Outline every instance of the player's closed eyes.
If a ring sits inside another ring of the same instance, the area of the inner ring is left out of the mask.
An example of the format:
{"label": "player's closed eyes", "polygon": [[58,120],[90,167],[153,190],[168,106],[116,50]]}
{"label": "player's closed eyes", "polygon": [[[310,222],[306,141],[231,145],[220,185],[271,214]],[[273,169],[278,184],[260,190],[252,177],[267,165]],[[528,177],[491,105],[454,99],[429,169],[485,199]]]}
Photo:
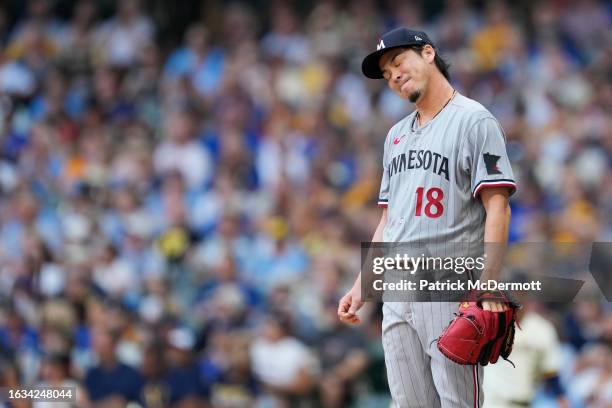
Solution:
{"label": "player's closed eyes", "polygon": [[[391,62],[391,66],[397,68],[399,67],[401,63],[401,59],[399,58],[398,58],[402,53],[398,53],[392,58]],[[388,70],[383,70],[383,78],[387,81],[389,81],[391,75]]]}

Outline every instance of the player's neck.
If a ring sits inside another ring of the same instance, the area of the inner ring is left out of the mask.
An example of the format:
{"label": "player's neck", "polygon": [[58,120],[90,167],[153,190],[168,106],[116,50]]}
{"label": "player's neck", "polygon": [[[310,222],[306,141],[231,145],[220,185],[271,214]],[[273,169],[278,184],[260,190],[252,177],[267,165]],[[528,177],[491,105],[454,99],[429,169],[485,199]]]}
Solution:
{"label": "player's neck", "polygon": [[450,84],[444,80],[439,81],[435,81],[416,103],[416,107],[419,118],[419,126],[423,126],[430,121],[447,105],[454,94],[454,90]]}

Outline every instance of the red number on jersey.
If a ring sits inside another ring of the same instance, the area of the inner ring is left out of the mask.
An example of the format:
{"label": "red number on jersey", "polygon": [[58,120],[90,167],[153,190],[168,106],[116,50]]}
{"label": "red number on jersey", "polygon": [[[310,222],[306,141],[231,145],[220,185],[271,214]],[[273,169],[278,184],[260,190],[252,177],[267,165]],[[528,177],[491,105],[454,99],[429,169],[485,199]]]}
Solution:
{"label": "red number on jersey", "polygon": [[[444,208],[441,202],[444,196],[442,189],[435,187],[428,189],[425,195],[427,201],[424,208],[425,215],[430,218],[436,218],[440,217],[443,213]],[[423,203],[424,187],[419,187],[416,191],[417,199],[416,203],[415,216],[421,216],[422,211],[423,207]],[[436,211],[432,211],[432,207],[434,207]]]}

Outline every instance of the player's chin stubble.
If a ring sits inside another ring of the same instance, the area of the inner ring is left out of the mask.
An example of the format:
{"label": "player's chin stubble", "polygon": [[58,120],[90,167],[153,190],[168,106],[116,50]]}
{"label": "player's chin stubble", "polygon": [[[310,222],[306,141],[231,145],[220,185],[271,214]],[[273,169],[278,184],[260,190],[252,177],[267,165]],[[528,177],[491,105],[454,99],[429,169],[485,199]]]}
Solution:
{"label": "player's chin stubble", "polygon": [[420,97],[421,96],[421,92],[422,91],[418,90],[413,92],[409,95],[409,100],[411,103],[415,103]]}

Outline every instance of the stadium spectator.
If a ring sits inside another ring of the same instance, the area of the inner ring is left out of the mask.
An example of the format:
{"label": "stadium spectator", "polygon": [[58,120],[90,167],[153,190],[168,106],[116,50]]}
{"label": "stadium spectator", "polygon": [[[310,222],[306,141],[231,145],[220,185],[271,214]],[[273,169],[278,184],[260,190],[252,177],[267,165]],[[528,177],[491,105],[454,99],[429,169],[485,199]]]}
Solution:
{"label": "stadium spectator", "polygon": [[87,371],[84,379],[84,383],[90,398],[94,403],[112,406],[120,406],[132,402],[140,402],[142,395],[143,379],[137,370],[117,360],[117,333],[104,328],[94,330],[93,337],[93,345],[98,363]]}
{"label": "stadium spectator", "polygon": [[308,400],[311,391],[315,385],[315,379],[319,372],[319,362],[313,353],[301,342],[289,334],[290,324],[288,317],[280,315],[271,315],[261,326],[262,334],[254,340],[250,348],[251,362],[255,377],[261,385],[263,391],[259,402],[267,401],[282,407],[296,406],[303,402]]}

